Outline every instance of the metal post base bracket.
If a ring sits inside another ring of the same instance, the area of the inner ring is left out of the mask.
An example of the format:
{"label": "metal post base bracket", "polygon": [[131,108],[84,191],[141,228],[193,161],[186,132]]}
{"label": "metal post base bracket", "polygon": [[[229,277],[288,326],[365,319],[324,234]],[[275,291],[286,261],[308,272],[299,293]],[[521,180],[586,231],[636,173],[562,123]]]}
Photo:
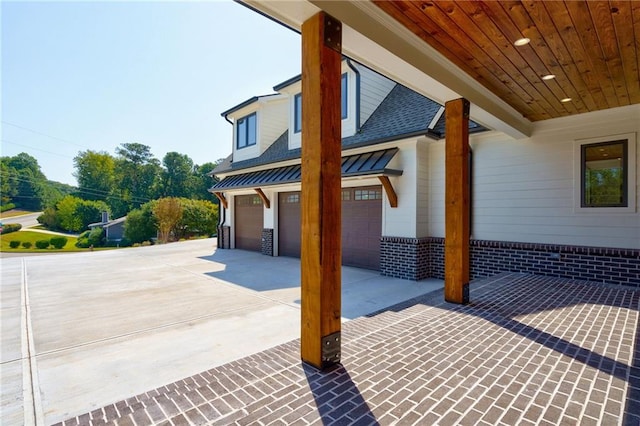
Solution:
{"label": "metal post base bracket", "polygon": [[334,365],[340,363],[341,347],[341,335],[340,331],[338,331],[322,338],[322,367],[323,369]]}

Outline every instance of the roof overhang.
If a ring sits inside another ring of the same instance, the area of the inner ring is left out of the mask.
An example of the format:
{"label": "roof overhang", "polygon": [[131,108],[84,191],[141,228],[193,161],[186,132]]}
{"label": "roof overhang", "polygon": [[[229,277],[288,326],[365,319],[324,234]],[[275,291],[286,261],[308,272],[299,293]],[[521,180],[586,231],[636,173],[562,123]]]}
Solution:
{"label": "roof overhang", "polygon": [[343,23],[342,46],[343,54],[442,104],[462,96],[471,102],[471,118],[483,126],[500,131],[514,138],[521,139],[531,135],[533,126],[525,117],[493,93],[462,71],[454,64],[384,12],[374,4],[368,1],[302,0],[242,0],[244,4],[274,20],[296,31],[300,31],[302,23],[322,9]]}
{"label": "roof overhang", "polygon": [[[301,164],[296,164],[269,169],[238,174],[226,177],[208,190],[213,193],[239,189],[253,189],[267,186],[297,183],[301,181]],[[369,176],[373,177],[380,176],[397,176],[402,175],[402,170],[390,169],[386,167],[398,151],[397,147],[383,150],[357,154],[342,157],[342,178]]]}
{"label": "roof overhang", "polygon": [[275,93],[267,95],[259,96],[255,96],[221,113],[221,116],[226,118],[231,114],[241,110],[247,107],[256,103],[263,103],[275,100],[281,99],[285,99],[285,97],[279,94]]}

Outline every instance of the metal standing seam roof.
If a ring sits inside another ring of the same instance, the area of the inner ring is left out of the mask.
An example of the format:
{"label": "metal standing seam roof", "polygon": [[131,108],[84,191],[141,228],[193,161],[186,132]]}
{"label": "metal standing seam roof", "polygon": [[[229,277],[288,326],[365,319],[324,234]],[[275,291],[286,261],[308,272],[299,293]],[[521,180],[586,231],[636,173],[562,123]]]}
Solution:
{"label": "metal standing seam roof", "polygon": [[[265,186],[281,184],[296,183],[301,181],[301,164],[293,165],[266,170],[246,173],[226,177],[211,188],[209,192],[219,192],[231,189],[254,188]],[[402,170],[389,169],[385,168],[398,151],[398,147],[389,149],[376,151],[342,157],[342,177],[347,177],[371,175],[377,174],[390,175],[402,175]]]}

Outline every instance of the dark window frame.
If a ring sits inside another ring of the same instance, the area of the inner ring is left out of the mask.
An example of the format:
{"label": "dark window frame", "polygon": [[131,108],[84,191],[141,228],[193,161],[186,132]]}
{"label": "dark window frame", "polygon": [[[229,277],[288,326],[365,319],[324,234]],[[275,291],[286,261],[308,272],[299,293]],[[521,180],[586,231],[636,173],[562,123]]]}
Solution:
{"label": "dark window frame", "polygon": [[[625,208],[629,206],[629,184],[628,180],[629,142],[628,138],[594,143],[585,143],[580,146],[580,204],[581,208]],[[586,202],[586,159],[586,153],[587,149],[614,145],[622,144],[623,151],[622,156],[622,186],[621,191],[622,195],[622,199],[619,203],[601,204],[595,204]]]}
{"label": "dark window frame", "polygon": [[299,93],[294,96],[294,133],[300,133],[302,125],[302,118],[301,114],[302,110],[301,97],[302,93]]}
{"label": "dark window frame", "polygon": [[[257,145],[257,113],[255,112],[241,118],[236,121],[236,148],[241,149]],[[250,144],[250,124],[249,126],[251,120],[253,120],[253,129],[254,131],[253,140]]]}
{"label": "dark window frame", "polygon": [[[348,73],[343,73],[341,76],[341,119],[345,119],[348,118],[348,111],[349,107],[348,100]],[[302,122],[302,106],[301,93],[294,94],[294,101],[293,110],[294,118],[293,122],[294,132],[296,134],[301,132]]]}

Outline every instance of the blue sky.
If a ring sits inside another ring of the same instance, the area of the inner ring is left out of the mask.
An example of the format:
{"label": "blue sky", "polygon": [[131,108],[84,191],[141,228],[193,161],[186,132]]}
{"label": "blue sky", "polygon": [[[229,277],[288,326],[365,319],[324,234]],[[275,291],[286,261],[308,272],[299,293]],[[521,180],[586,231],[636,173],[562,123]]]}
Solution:
{"label": "blue sky", "polygon": [[150,146],[155,157],[161,160],[167,152],[174,151],[189,155],[197,165],[225,157],[231,152],[231,126],[219,113],[253,96],[271,93],[273,86],[300,73],[300,35],[236,3],[224,1],[192,2],[1,2],[1,152],[3,157],[25,152],[37,158],[46,178],[70,184],[76,183],[73,173],[73,158],[78,152],[89,149],[113,154],[120,143],[137,142]]}

